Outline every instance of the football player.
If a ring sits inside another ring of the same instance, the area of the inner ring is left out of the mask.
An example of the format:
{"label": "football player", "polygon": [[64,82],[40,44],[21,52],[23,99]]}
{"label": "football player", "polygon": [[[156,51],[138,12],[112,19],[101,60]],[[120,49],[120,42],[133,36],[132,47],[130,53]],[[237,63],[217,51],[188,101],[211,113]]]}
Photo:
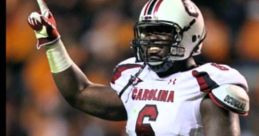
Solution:
{"label": "football player", "polygon": [[181,135],[192,136],[196,135],[219,136],[236,136],[240,135],[239,115],[248,115],[249,107],[248,87],[246,79],[235,69],[227,65],[212,63],[206,63],[202,65],[197,65],[193,56],[200,54],[203,40],[205,39],[206,33],[203,17],[198,7],[191,0],[150,0],[144,5],[134,29],[134,38],[131,45],[134,50],[135,56],[121,62],[116,66],[109,86],[91,82],[87,77],[72,60],[66,50],[60,37],[54,17],[43,0],[37,0],[42,13],[32,12],[28,18],[28,23],[34,31],[38,40],[37,49],[45,48],[51,71],[56,84],[62,94],[69,104],[78,109],[86,113],[103,119],[116,121],[121,120],[127,120],[126,129],[127,134],[131,136],[170,136]]}

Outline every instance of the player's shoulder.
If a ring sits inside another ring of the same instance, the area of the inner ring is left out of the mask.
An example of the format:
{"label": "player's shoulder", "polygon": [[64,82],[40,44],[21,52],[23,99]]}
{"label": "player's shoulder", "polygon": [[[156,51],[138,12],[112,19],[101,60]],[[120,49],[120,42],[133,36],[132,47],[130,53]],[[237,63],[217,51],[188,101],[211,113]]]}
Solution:
{"label": "player's shoulder", "polygon": [[119,78],[123,75],[129,75],[129,76],[135,73],[141,68],[144,66],[143,63],[139,62],[137,62],[135,57],[131,57],[131,58],[126,59],[118,63],[113,70],[113,75],[112,82],[113,82]]}
{"label": "player's shoulder", "polygon": [[[224,64],[211,63],[207,63],[203,65],[200,65],[202,66],[196,68],[192,73],[197,80],[200,86],[201,91],[208,92],[209,92],[208,95],[211,100],[206,102],[204,101],[202,105],[206,104],[207,102],[212,103],[212,102],[216,104],[218,106],[236,113],[243,115],[247,115],[249,110],[249,98],[247,94],[248,89],[248,85],[246,80],[244,76],[236,69],[228,65]],[[213,105],[211,104],[207,106],[210,110],[215,110]],[[208,110],[207,107],[206,110]]]}
{"label": "player's shoulder", "polygon": [[213,62],[209,62],[204,64],[203,64],[197,67],[197,69],[204,71],[209,71],[207,72],[212,71],[216,72],[219,71],[217,72],[228,71],[232,71],[232,70],[236,71],[236,69],[226,64],[221,64]]}
{"label": "player's shoulder", "polygon": [[137,62],[135,57],[131,57],[129,58],[128,58],[124,60],[123,60],[116,65],[118,66],[128,64],[143,64],[138,62]]}
{"label": "player's shoulder", "polygon": [[137,62],[135,57],[131,57],[129,58],[124,60],[118,63],[114,69],[115,71],[120,69],[124,71],[130,69],[138,68],[143,66],[143,63],[139,62]]}
{"label": "player's shoulder", "polygon": [[236,84],[241,86],[247,90],[248,90],[248,87],[247,82],[245,78],[237,69],[230,66],[226,64],[221,64],[213,62],[209,62],[199,66],[200,67],[195,68],[195,71],[199,73],[205,73],[214,81],[219,85],[226,84]]}
{"label": "player's shoulder", "polygon": [[221,64],[213,62],[208,62],[210,63],[206,63],[202,65],[200,65],[200,66],[196,68],[196,70],[201,71],[207,72],[209,74],[225,74],[220,76],[222,76],[226,75],[229,76],[230,74],[233,75],[242,76],[242,75],[237,69],[230,66],[226,64]]}

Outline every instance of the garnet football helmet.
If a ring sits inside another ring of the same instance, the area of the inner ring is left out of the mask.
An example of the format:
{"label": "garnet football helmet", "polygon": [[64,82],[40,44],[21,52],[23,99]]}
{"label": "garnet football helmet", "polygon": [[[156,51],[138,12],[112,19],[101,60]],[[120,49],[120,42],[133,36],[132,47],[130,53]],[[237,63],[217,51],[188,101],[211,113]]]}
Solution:
{"label": "garnet football helmet", "polygon": [[[192,56],[200,54],[202,42],[205,38],[206,33],[205,28],[203,17],[199,9],[192,1],[188,0],[149,0],[144,6],[139,17],[139,19],[134,28],[134,38],[132,42],[132,47],[134,51],[137,61],[143,62],[147,64],[156,72],[164,72],[173,66],[174,61],[184,60]],[[153,47],[152,46],[160,47],[167,46],[168,51],[166,55],[159,59],[151,59],[147,52],[147,48]],[[162,36],[166,34],[166,35],[171,37],[166,39],[144,38],[151,34],[160,35]]]}

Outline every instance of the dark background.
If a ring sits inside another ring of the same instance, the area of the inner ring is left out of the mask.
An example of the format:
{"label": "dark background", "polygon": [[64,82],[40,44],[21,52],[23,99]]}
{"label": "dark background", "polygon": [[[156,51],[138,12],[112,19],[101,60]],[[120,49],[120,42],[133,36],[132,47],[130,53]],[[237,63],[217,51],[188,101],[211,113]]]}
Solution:
{"label": "dark background", "polygon": [[[83,113],[70,107],[61,96],[56,87],[51,76],[44,50],[37,50],[35,46],[36,40],[33,32],[27,24],[27,16],[33,11],[38,10],[36,0],[7,0],[6,3],[6,101],[6,128],[7,136],[120,136],[124,135],[124,128],[125,122],[111,122],[102,120]],[[113,67],[120,61],[133,55],[129,45],[133,35],[133,26],[138,17],[140,11],[146,0],[48,0],[47,2],[56,19],[60,33],[68,51],[73,59],[88,76],[92,81],[108,84],[112,73]],[[245,117],[241,117],[241,124],[242,136],[259,136],[258,124],[259,120],[259,56],[259,0],[194,0],[203,13],[208,33],[203,47],[201,60],[210,61],[227,64],[239,70],[246,78],[250,87],[251,107],[249,116]]]}

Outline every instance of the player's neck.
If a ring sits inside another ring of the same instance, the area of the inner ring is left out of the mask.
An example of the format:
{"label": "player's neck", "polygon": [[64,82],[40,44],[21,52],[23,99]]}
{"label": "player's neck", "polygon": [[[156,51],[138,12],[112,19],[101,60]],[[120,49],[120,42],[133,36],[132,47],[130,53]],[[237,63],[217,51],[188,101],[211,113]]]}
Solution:
{"label": "player's neck", "polygon": [[191,57],[185,60],[179,61],[175,61],[172,67],[167,71],[162,73],[158,73],[158,76],[161,77],[165,77],[175,73],[189,70],[196,67],[197,65],[193,57]]}

